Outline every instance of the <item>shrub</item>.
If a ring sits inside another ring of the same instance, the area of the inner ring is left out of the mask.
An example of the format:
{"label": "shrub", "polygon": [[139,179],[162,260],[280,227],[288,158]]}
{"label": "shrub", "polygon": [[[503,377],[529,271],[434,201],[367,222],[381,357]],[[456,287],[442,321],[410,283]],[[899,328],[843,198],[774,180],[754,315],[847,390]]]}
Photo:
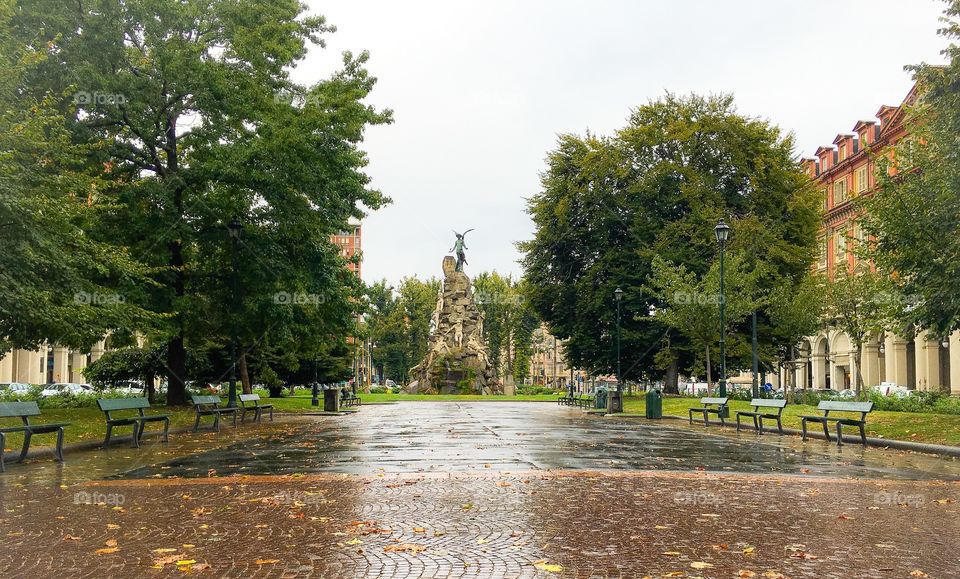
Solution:
{"label": "shrub", "polygon": [[370,394],[385,394],[387,390],[384,386],[374,386],[370,388]]}

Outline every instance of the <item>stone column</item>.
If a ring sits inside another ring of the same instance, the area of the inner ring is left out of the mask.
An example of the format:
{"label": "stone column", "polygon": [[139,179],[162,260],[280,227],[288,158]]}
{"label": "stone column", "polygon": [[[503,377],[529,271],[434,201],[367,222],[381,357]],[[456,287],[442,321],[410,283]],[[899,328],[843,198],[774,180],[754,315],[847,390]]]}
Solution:
{"label": "stone column", "polygon": [[16,381],[31,384],[42,384],[46,383],[44,371],[45,354],[45,349],[40,351],[17,350],[16,373]]}
{"label": "stone column", "polygon": [[891,382],[904,387],[908,386],[907,359],[906,341],[899,336],[887,333],[885,339],[885,375],[886,381]]}
{"label": "stone column", "polygon": [[0,358],[0,383],[7,383],[16,381],[14,378],[14,351],[12,350],[4,353],[3,358]]}
{"label": "stone column", "polygon": [[105,350],[105,340],[101,340],[94,345],[91,350],[90,355],[91,353],[90,361],[91,363],[96,361],[104,354]]}
{"label": "stone column", "polygon": [[952,333],[950,337],[950,345],[949,349],[950,361],[950,382],[952,395],[960,395],[960,330]]}
{"label": "stone column", "polygon": [[862,360],[862,375],[864,383],[864,388],[868,389],[881,383],[881,373],[879,355],[879,344],[874,342],[863,345]]}
{"label": "stone column", "polygon": [[[923,332],[917,338],[916,346],[918,375],[918,383],[922,375],[925,383],[925,390],[932,391],[939,391],[943,383],[940,376],[940,360],[939,356],[940,340],[933,333]],[[924,373],[925,374],[921,374],[921,368]]]}
{"label": "stone column", "polygon": [[815,354],[812,356],[813,368],[813,381],[812,388],[820,389],[825,388],[826,382],[826,374],[829,364],[824,355],[819,354]]}
{"label": "stone column", "polygon": [[54,363],[53,366],[53,383],[66,382],[70,381],[69,370],[69,349],[58,345],[54,345],[53,350]]}
{"label": "stone column", "polygon": [[87,361],[87,354],[83,353],[72,353],[71,382],[82,383],[86,382],[85,378],[83,375],[82,370],[86,367]]}

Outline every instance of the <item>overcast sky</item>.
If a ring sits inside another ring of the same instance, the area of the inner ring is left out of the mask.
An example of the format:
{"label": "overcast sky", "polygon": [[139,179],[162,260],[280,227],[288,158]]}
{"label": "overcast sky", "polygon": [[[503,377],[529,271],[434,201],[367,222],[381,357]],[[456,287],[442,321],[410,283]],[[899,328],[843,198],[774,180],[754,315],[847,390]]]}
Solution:
{"label": "overcast sky", "polygon": [[327,76],[339,64],[343,50],[371,52],[368,69],[379,81],[369,102],[395,111],[395,124],[369,129],[365,143],[373,185],[391,197],[394,203],[364,220],[364,279],[397,281],[407,275],[440,276],[440,264],[454,240],[451,230],[477,229],[467,236],[468,275],[487,270],[521,274],[515,242],[532,237],[532,224],[524,211],[526,198],[537,192],[546,153],[555,145],[558,133],[593,131],[607,135],[623,125],[630,109],[668,92],[734,93],[740,113],[765,118],[796,134],[799,155],[810,156],[819,144],[830,144],[838,132],[849,132],[858,119],[871,119],[881,104],[898,105],[912,85],[904,64],[942,61],[939,52],[947,42],[935,34],[943,3],[935,0],[752,0],[432,1],[308,0],[312,12],[324,15],[339,31],[327,37],[327,49],[314,48],[293,77],[305,83]]}

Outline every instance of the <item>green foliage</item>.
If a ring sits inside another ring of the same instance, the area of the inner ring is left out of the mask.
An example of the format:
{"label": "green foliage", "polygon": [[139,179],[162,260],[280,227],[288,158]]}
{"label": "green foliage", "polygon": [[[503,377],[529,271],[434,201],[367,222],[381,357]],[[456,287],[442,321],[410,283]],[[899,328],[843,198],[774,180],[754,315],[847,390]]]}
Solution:
{"label": "green foliage", "polygon": [[367,289],[369,301],[366,317],[366,328],[374,343],[373,354],[373,365],[379,369],[384,379],[392,379],[399,383],[407,383],[410,369],[421,361],[425,355],[430,332],[431,314],[435,307],[441,284],[435,277],[422,281],[415,277],[403,278],[397,289],[388,285],[386,280],[378,281]]}
{"label": "green foliage", "polygon": [[893,293],[888,277],[867,267],[852,273],[845,263],[838,266],[831,281],[827,283],[826,312],[828,323],[842,331],[850,338],[856,368],[855,377],[855,390],[859,393],[863,387],[861,368],[862,345],[870,335],[878,335],[890,325],[891,309],[900,300],[892,299]]}
{"label": "green foliage", "polygon": [[[756,291],[758,270],[749,270],[740,253],[729,253],[725,260],[725,284],[723,297],[720,292],[719,260],[713,263],[704,277],[699,277],[682,265],[675,265],[655,256],[651,265],[652,272],[648,289],[663,305],[653,313],[655,318],[685,337],[695,357],[697,367],[705,369],[708,381],[712,381],[711,360],[717,360],[714,354],[717,350],[720,336],[720,305],[722,300],[725,304],[725,320],[729,327],[734,327],[745,319],[759,304],[752,299]],[[738,336],[731,336],[732,340],[728,340],[728,352],[736,352],[739,341],[742,349],[744,340],[737,340]]]}
{"label": "green foliage", "polygon": [[533,311],[525,294],[527,286],[523,281],[514,281],[511,276],[502,276],[495,271],[478,274],[473,280],[474,294],[478,306],[484,316],[483,336],[490,353],[490,360],[498,377],[512,373],[515,380],[521,380],[526,377],[529,371],[529,362],[532,352],[530,346],[531,335],[539,324],[539,320]]}
{"label": "green foliage", "polygon": [[895,280],[902,294],[910,297],[910,308],[900,308],[897,314],[902,323],[931,329],[943,336],[960,327],[960,144],[956,137],[960,128],[960,47],[955,43],[960,37],[960,2],[953,0],[947,3],[940,33],[951,41],[943,53],[950,59],[946,66],[921,64],[913,68],[921,97],[905,119],[912,134],[894,147],[892,160],[884,154],[877,157],[877,189],[872,197],[863,202],[868,215],[865,226],[875,239],[869,255],[886,271],[898,272]]}
{"label": "green foliage", "polygon": [[[288,72],[304,58],[308,44],[322,45],[321,35],[332,30],[321,17],[304,15],[304,5],[294,1],[243,0],[236,2],[130,0],[75,3],[40,0],[19,5],[11,24],[17,49],[39,47],[45,56],[24,77],[20,93],[26,105],[51,95],[56,120],[65,126],[61,139],[84,151],[82,168],[99,181],[78,188],[96,219],[84,224],[82,237],[67,227],[62,234],[103,243],[123,243],[132,258],[148,267],[152,284],[136,284],[123,294],[128,307],[142,306],[163,323],[149,329],[131,317],[103,317],[112,327],[141,331],[155,342],[165,342],[171,405],[185,402],[188,350],[225,350],[231,338],[251,367],[289,373],[337,348],[352,327],[362,284],[349,272],[330,238],[367,209],[377,209],[389,200],[368,186],[365,155],[359,148],[366,126],[390,122],[390,111],[378,111],[364,102],[376,81],[363,69],[368,55],[345,54],[342,70],[308,87],[292,82]],[[69,259],[43,258],[44,263],[99,262],[102,277],[117,277],[111,266],[119,257],[72,246]],[[226,225],[236,218],[244,226],[241,240],[232,242]],[[57,288],[57,276],[24,276]],[[37,306],[17,304],[19,312],[45,310],[39,298]],[[82,284],[67,283],[71,296]],[[45,337],[65,342],[44,328]],[[30,293],[17,289],[20,300]]]}
{"label": "green foliage", "polygon": [[[717,247],[713,229],[719,217],[726,217],[732,228],[729,250],[750,257],[750,270],[758,270],[757,295],[766,295],[775,287],[793,288],[804,279],[813,260],[819,219],[816,196],[794,158],[792,138],[767,122],[737,114],[730,97],[668,96],[633,110],[626,127],[610,137],[563,135],[549,154],[540,192],[529,200],[528,210],[537,228],[533,239],[521,244],[532,306],[557,337],[566,340],[569,363],[596,372],[610,372],[616,367],[614,289],[624,290],[622,344],[625,379],[639,379],[662,368],[654,361],[675,359],[685,368],[695,363],[688,337],[667,330],[666,324],[647,315],[651,308],[662,309],[666,304],[646,288],[656,256],[701,278],[716,261]],[[770,349],[778,335],[772,330],[766,305],[761,310],[760,341]],[[730,336],[747,333],[747,322],[727,328]],[[734,367],[747,361],[741,357],[730,361]]]}

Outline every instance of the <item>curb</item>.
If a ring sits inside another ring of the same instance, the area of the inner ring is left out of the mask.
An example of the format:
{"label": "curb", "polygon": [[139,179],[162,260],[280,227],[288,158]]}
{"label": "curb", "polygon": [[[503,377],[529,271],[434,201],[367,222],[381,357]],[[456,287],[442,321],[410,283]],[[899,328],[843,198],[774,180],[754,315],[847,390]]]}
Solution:
{"label": "curb", "polygon": [[[960,447],[871,437],[867,437],[866,446],[888,449],[904,450],[929,454],[960,458]],[[647,420],[645,415],[635,414],[624,414],[603,414],[603,417]],[[860,445],[861,441],[860,437],[844,434],[843,439],[844,444],[850,443]],[[806,437],[827,440],[823,433],[818,431],[808,430]],[[784,435],[802,436],[802,430],[784,427],[783,431]],[[729,423],[722,426],[719,422],[711,422],[711,426],[731,428],[735,429],[737,425]],[[687,422],[687,418],[671,415],[664,415],[663,419],[679,420]],[[777,430],[771,430],[765,427],[763,433],[778,435]],[[752,423],[748,423],[748,429],[741,427],[742,431],[748,432],[753,429]],[[836,436],[830,437],[830,442],[836,442]],[[694,424],[703,424],[695,421]]]}

